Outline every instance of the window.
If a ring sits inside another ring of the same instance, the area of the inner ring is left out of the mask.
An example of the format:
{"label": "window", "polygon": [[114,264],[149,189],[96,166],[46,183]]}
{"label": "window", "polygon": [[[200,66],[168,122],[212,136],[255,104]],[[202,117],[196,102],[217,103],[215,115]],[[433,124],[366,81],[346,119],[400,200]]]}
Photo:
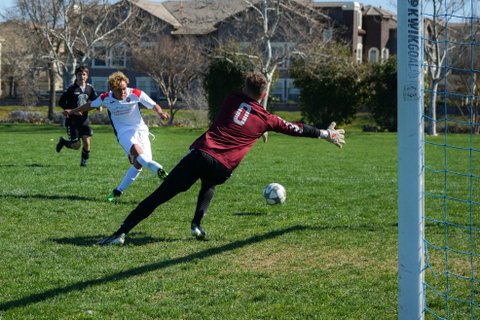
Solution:
{"label": "window", "polygon": [[388,60],[389,56],[389,49],[387,48],[383,48],[381,54],[381,61],[384,62],[387,60]]}
{"label": "window", "polygon": [[116,68],[121,67],[126,67],[127,62],[126,53],[126,49],[123,45],[110,48],[100,47],[95,48],[95,57],[92,61],[92,67],[112,67]]}
{"label": "window", "polygon": [[297,102],[299,101],[300,93],[300,89],[295,87],[294,84],[294,80],[292,79],[288,79],[287,82],[287,98],[288,102]]}
{"label": "window", "polygon": [[92,66],[99,67],[105,67],[106,65],[107,56],[107,52],[106,48],[101,47],[97,47],[96,49],[95,47],[95,57],[92,62]]}
{"label": "window", "polygon": [[357,45],[356,52],[356,62],[358,63],[362,63],[363,57],[363,45],[362,43],[358,43]]}
{"label": "window", "polygon": [[284,94],[285,86],[285,79],[281,78],[279,78],[275,84],[271,89],[270,94],[270,98],[275,102],[281,102],[285,101],[285,92]]}
{"label": "window", "polygon": [[109,50],[110,62],[110,67],[126,67],[126,50],[124,46],[118,46],[114,47]]}
{"label": "window", "polygon": [[97,92],[97,94],[100,94],[108,91],[108,78],[106,77],[93,77],[91,78],[92,84]]}
{"label": "window", "polygon": [[333,32],[332,28],[327,29],[323,30],[323,42],[330,42],[332,40],[333,36]]}
{"label": "window", "polygon": [[157,100],[164,96],[158,88],[157,84],[149,77],[137,77],[135,78],[136,82],[136,86],[137,88],[142,90],[143,91],[153,99]]}
{"label": "window", "polygon": [[378,63],[379,61],[379,50],[377,48],[373,47],[369,49],[368,54],[368,61],[372,63]]}

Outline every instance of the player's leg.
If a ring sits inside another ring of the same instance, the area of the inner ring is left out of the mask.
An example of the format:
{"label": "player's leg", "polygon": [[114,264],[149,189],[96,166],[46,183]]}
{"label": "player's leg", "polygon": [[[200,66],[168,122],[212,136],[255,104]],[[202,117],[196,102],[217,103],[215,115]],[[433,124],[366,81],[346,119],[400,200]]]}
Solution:
{"label": "player's leg", "polygon": [[197,201],[197,205],[191,225],[191,231],[193,236],[200,240],[206,239],[206,231],[200,226],[203,218],[207,212],[210,204],[214,196],[216,186],[224,183],[231,175],[232,172],[215,159],[206,153],[200,151],[196,151],[199,153],[199,159],[197,162],[197,167],[201,169],[200,176],[202,182]]}
{"label": "player's leg", "polygon": [[142,171],[142,166],[135,161],[134,157],[131,153],[134,148],[133,144],[135,132],[133,130],[120,133],[115,132],[117,140],[120,145],[124,151],[131,165],[125,174],[120,184],[106,197],[109,202],[114,202],[116,198],[120,197],[125,190],[133,183]]}
{"label": "player's leg", "polygon": [[132,146],[132,150],[130,152],[135,159],[140,165],[149,169],[156,174],[157,174],[160,179],[165,179],[168,174],[165,170],[162,165],[157,162],[153,160],[150,141],[149,138],[149,133],[146,131],[140,131],[135,134],[135,142]]}
{"label": "player's leg", "polygon": [[127,188],[134,182],[141,172],[142,170],[141,168],[137,168],[133,165],[131,165],[120,184],[117,186],[107,198],[107,200],[111,202],[115,201],[116,198],[120,197]]}
{"label": "player's leg", "polygon": [[205,215],[213,198],[215,191],[215,185],[206,184],[202,182],[202,184],[198,196],[197,200],[197,204],[195,212],[194,217],[191,224],[191,231],[192,235],[196,237],[197,239],[202,240],[206,238],[206,234],[205,230],[201,226],[201,221]]}
{"label": "player's leg", "polygon": [[91,137],[93,134],[93,130],[88,126],[82,126],[79,131],[81,136],[82,142],[82,146],[81,161],[80,165],[85,167],[89,158],[91,146]]}
{"label": "player's leg", "polygon": [[67,122],[66,125],[68,140],[62,137],[60,137],[58,142],[56,146],[56,151],[59,153],[63,147],[69,148],[72,149],[77,149],[80,147],[81,143],[79,139],[79,134],[76,128]]}
{"label": "player's leg", "polygon": [[136,226],[140,222],[150,216],[157,207],[174,197],[179,193],[187,191],[199,178],[195,170],[191,170],[195,165],[196,159],[190,152],[177,164],[169,175],[161,185],[151,194],[140,203],[126,218],[119,229],[111,236],[101,240],[97,243],[101,245],[118,244],[116,241],[126,234]]}

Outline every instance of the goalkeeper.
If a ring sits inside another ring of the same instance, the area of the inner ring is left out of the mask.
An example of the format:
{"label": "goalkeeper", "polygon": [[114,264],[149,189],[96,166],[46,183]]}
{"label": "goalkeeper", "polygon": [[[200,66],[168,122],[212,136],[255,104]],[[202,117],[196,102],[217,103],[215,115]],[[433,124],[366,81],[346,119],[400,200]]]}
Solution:
{"label": "goalkeeper", "polygon": [[206,233],[201,225],[202,219],[206,213],[210,203],[213,198],[216,186],[224,183],[254,144],[266,131],[274,131],[289,135],[324,139],[341,148],[345,142],[343,129],[335,129],[334,121],[325,131],[300,122],[289,122],[267,112],[260,103],[266,96],[266,79],[260,72],[254,72],[247,75],[243,92],[229,95],[224,102],[216,119],[207,131],[194,141],[188,152],[173,169],[160,186],[140,203],[127,217],[116,232],[98,242],[99,245],[122,245],[125,240],[125,235],[146,218],[159,206],[180,193],[188,190],[198,179],[202,182],[193,219],[191,223],[191,234],[199,240],[206,238]]}

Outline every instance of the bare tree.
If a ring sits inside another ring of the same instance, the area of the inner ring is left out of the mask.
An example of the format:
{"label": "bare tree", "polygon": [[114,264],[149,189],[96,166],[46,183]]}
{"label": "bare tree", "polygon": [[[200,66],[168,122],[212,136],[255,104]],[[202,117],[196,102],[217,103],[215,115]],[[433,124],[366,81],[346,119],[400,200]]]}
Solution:
{"label": "bare tree", "polygon": [[41,70],[45,68],[37,58],[36,52],[38,52],[36,44],[29,31],[22,23],[13,20],[3,23],[0,27],[1,33],[5,40],[2,49],[2,73],[1,78],[3,83],[2,88],[7,91],[4,92],[7,97],[16,98],[20,96],[24,96],[24,91],[28,90],[36,92],[35,87],[35,82],[26,83],[37,70]]}
{"label": "bare tree", "polygon": [[473,123],[473,133],[477,135],[480,133],[480,108],[479,104],[480,84],[480,80],[476,71],[480,69],[480,52],[478,46],[480,35],[480,21],[478,17],[473,17],[466,22],[460,22],[456,23],[451,26],[452,30],[456,34],[464,35],[465,41],[457,41],[457,46],[450,56],[450,64],[453,71],[448,79],[449,91],[454,91],[458,93],[448,99],[454,104],[462,117],[467,118],[470,123]]}
{"label": "bare tree", "polygon": [[64,87],[74,81],[74,71],[78,65],[84,64],[99,54],[98,47],[108,47],[111,43],[115,32],[121,28],[129,18],[131,13],[129,1],[123,1],[114,5],[107,0],[17,0],[17,6],[19,14],[25,25],[31,27],[35,34],[37,43],[42,45],[44,49],[40,54],[43,59],[49,66],[50,94],[49,117],[51,119],[55,102],[55,79],[57,74],[62,75],[64,80]]}
{"label": "bare tree", "polygon": [[[427,16],[432,17],[425,22],[426,30],[425,34],[426,38],[425,45],[425,58],[427,65],[427,70],[429,89],[429,100],[428,104],[429,110],[428,129],[427,134],[437,136],[437,109],[438,89],[439,85],[451,71],[451,69],[443,67],[449,52],[455,48],[456,43],[453,36],[455,34],[449,26],[450,20],[454,17],[454,13],[458,12],[464,5],[463,0],[452,0],[447,3],[441,0],[430,0],[432,13]],[[456,36],[462,36],[457,34]]]}
{"label": "bare tree", "polygon": [[147,46],[132,48],[133,52],[132,60],[134,67],[137,71],[145,73],[155,81],[164,95],[170,112],[169,126],[173,124],[175,113],[182,108],[178,104],[180,99],[185,98],[194,85],[200,86],[198,80],[203,72],[204,62],[199,43],[192,38],[182,38],[176,39],[169,37],[159,37],[152,46]]}
{"label": "bare tree", "polygon": [[[260,62],[260,67],[267,80],[267,97],[268,97],[276,74],[280,67],[287,65],[292,56],[299,54],[298,47],[307,41],[311,41],[314,35],[318,35],[322,33],[323,27],[327,24],[328,18],[317,10],[314,10],[307,1],[287,0],[261,0],[257,1],[243,0],[248,7],[243,14],[242,19],[238,19],[233,29],[240,28],[245,31],[243,33],[243,41],[248,42],[250,50],[252,46],[262,53],[260,57],[252,57]],[[264,108],[267,108],[268,99],[264,99],[263,104]],[[282,44],[282,47],[274,47],[274,42]],[[264,134],[263,138],[266,142],[268,135]]]}

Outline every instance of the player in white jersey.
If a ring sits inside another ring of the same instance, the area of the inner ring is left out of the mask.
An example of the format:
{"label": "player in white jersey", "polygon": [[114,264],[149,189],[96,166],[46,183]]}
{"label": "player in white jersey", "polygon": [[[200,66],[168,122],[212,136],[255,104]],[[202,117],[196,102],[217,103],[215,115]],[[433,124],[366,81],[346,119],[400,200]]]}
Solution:
{"label": "player in white jersey", "polygon": [[139,108],[139,103],[150,109],[154,109],[161,119],[165,120],[169,118],[169,115],[145,93],[141,90],[128,87],[129,79],[121,72],[115,72],[109,76],[108,82],[110,91],[102,94],[98,98],[79,107],[74,109],[68,109],[64,111],[66,115],[84,112],[96,108],[102,107],[107,108],[112,125],[119,144],[121,145],[131,164],[122,181],[107,198],[111,202],[121,195],[135,180],[140,173],[143,167],[147,167],[155,173],[162,179],[166,177],[167,173],[160,164],[152,159],[152,154],[149,136],[149,130],[142,117]]}

